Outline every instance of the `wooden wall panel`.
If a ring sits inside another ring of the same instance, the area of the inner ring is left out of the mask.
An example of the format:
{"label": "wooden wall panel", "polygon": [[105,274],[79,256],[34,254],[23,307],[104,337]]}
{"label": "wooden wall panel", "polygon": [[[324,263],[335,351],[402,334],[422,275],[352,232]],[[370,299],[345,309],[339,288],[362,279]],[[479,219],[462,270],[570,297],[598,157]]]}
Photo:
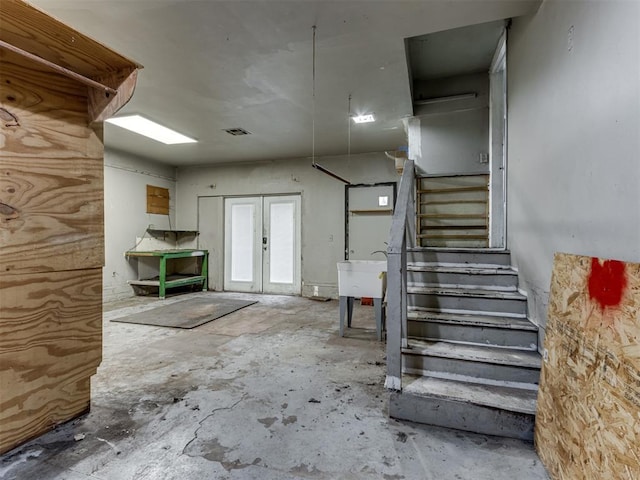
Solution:
{"label": "wooden wall panel", "polygon": [[640,265],[558,253],[555,257],[545,342],[548,358],[543,364],[538,403],[535,437],[536,447],[543,462],[555,480],[595,479],[617,479],[634,480],[640,477]]}
{"label": "wooden wall panel", "polygon": [[2,18],[2,27],[0,31],[0,39],[24,49],[51,62],[87,76],[97,76],[105,73],[129,68],[136,63],[109,49],[87,36],[45,14],[41,13],[37,8],[26,3],[14,0],[1,0],[0,5],[0,18]]}
{"label": "wooden wall panel", "polygon": [[[131,99],[140,66],[21,0],[0,0],[0,453],[90,409],[90,379],[102,359],[102,302],[101,267],[103,263],[103,159],[102,122]],[[101,86],[82,76],[100,80]],[[44,66],[37,57],[53,63]]]}
{"label": "wooden wall panel", "polygon": [[67,271],[42,274],[2,274],[0,278],[0,453],[59,424],[87,410],[90,403],[89,381],[100,363],[102,352],[102,272],[98,269]]}
{"label": "wooden wall panel", "polygon": [[169,215],[170,211],[170,199],[169,190],[166,188],[148,185],[146,187],[147,213],[156,214]]}
{"label": "wooden wall panel", "polygon": [[103,265],[103,176],[102,143],[99,135],[87,124],[87,108],[86,89],[67,79],[51,73],[27,68],[17,58],[13,63],[2,57],[3,62],[0,71],[0,145],[0,209],[0,272],[35,272],[95,268]]}

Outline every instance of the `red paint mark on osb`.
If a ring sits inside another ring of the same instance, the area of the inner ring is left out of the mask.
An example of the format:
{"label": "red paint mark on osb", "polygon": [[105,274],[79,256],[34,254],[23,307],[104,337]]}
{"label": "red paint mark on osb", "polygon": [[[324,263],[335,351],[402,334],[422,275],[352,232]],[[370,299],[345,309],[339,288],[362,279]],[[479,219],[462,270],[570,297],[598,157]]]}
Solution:
{"label": "red paint mark on osb", "polygon": [[602,264],[598,258],[592,258],[591,269],[588,280],[589,297],[596,302],[603,310],[607,307],[616,307],[620,305],[627,283],[627,279],[624,262],[614,260],[606,260]]}

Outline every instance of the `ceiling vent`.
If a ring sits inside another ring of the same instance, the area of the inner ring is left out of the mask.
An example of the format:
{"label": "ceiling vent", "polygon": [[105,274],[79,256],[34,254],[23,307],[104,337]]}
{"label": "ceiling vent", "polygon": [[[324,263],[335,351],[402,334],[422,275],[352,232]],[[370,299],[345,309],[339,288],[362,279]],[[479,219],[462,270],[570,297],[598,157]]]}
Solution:
{"label": "ceiling vent", "polygon": [[225,129],[224,131],[231,135],[236,136],[248,135],[251,133],[241,128],[231,128],[229,129]]}

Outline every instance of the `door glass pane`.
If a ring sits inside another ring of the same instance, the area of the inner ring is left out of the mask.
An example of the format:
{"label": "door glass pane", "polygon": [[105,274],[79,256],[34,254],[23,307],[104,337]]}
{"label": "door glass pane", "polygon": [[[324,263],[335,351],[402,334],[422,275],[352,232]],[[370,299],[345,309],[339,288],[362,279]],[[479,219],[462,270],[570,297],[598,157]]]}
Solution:
{"label": "door glass pane", "polygon": [[254,219],[254,205],[232,205],[231,218],[231,281],[245,281],[249,282],[253,281],[253,260],[254,256],[253,245]]}
{"label": "door glass pane", "polygon": [[269,259],[270,265],[270,282],[291,284],[294,280],[294,203],[272,203],[270,206],[270,255]]}

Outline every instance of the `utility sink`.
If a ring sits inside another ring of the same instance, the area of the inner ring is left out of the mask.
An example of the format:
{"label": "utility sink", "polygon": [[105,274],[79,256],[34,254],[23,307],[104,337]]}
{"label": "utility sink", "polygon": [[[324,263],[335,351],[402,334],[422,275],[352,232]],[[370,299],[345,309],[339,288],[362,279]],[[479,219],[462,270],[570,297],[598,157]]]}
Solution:
{"label": "utility sink", "polygon": [[387,262],[374,260],[350,260],[348,261],[342,261],[337,263],[339,296],[354,297],[360,298],[364,297],[377,298],[383,298],[386,288],[386,282]]}

